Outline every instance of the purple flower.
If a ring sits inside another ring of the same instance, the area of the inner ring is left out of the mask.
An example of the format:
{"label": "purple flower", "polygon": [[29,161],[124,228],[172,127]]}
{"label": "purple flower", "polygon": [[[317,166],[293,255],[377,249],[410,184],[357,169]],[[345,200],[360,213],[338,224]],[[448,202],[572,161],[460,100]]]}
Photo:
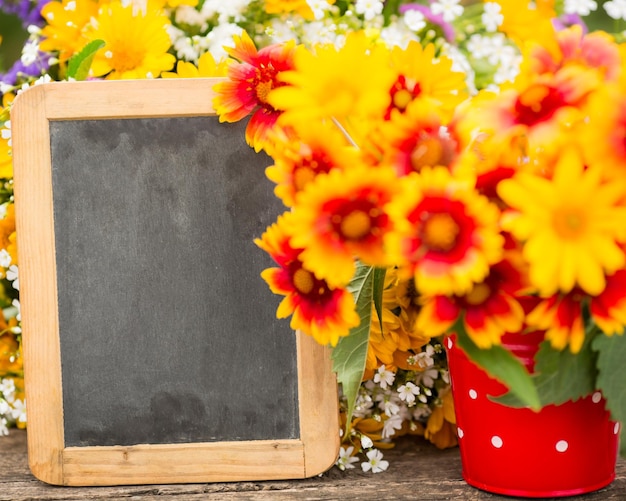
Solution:
{"label": "purple flower", "polygon": [[402,14],[410,10],[416,10],[423,14],[426,19],[429,23],[437,25],[440,27],[445,38],[449,43],[453,43],[455,39],[455,34],[453,26],[444,20],[442,14],[433,14],[430,7],[416,3],[412,3],[399,6],[399,12]]}
{"label": "purple flower", "polygon": [[5,13],[17,16],[21,20],[23,28],[26,28],[31,25],[43,26],[44,20],[40,14],[41,10],[50,0],[0,0],[0,9]]}
{"label": "purple flower", "polygon": [[558,18],[554,18],[552,21],[554,28],[559,31],[573,25],[580,25],[584,34],[588,33],[588,29],[582,18],[577,14],[564,14]]}
{"label": "purple flower", "polygon": [[48,70],[49,66],[48,61],[50,56],[48,53],[40,52],[35,62],[25,66],[19,58],[5,74],[0,74],[0,82],[11,86],[15,86],[31,77],[38,77],[44,74]]}

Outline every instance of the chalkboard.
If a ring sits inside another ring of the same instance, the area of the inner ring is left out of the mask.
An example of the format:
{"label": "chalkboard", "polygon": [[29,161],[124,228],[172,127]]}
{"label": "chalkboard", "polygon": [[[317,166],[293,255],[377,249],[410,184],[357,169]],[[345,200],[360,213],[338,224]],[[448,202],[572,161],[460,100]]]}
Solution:
{"label": "chalkboard", "polygon": [[20,94],[12,106],[12,130],[30,467],[37,477],[49,483],[71,485],[107,485],[301,478],[318,474],[333,464],[338,452],[337,386],[330,368],[328,350],[290,329],[287,321],[274,318],[278,301],[260,277],[260,272],[274,263],[253,242],[283,209],[263,171],[272,161],[245,144],[245,123],[221,124],[212,107],[214,79],[170,80],[55,83],[36,86]]}

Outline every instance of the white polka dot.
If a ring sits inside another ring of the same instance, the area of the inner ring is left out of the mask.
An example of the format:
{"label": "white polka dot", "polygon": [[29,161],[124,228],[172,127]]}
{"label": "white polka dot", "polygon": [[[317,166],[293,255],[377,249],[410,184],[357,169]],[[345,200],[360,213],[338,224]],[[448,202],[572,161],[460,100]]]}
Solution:
{"label": "white polka dot", "polygon": [[503,440],[498,436],[494,436],[491,438],[491,442],[493,446],[497,448],[501,448],[503,445]]}
{"label": "white polka dot", "polygon": [[457,428],[457,433],[459,438],[463,438],[464,434],[463,430],[461,428]]}
{"label": "white polka dot", "polygon": [[602,396],[601,392],[595,392],[592,396],[592,402],[597,404],[598,403],[602,400]]}
{"label": "white polka dot", "polygon": [[453,347],[453,343],[451,338],[447,338],[447,345],[448,349],[452,349]]}
{"label": "white polka dot", "polygon": [[617,435],[619,433],[620,429],[620,424],[616,422],[614,426],[614,434]]}
{"label": "white polka dot", "polygon": [[563,440],[561,440],[556,443],[556,450],[559,452],[564,452],[568,449],[569,445],[567,441]]}
{"label": "white polka dot", "polygon": [[471,399],[477,399],[478,395],[476,391],[474,389],[470,389],[469,391],[469,395]]}

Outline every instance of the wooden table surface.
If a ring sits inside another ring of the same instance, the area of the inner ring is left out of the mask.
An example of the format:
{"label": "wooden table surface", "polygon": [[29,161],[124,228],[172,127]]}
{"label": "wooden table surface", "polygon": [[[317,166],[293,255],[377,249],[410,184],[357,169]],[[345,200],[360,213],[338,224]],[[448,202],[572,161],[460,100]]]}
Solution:
{"label": "wooden table surface", "polygon": [[[301,480],[230,483],[97,487],[61,487],[48,485],[34,478],[27,466],[26,432],[12,429],[8,437],[0,437],[0,501],[45,500],[84,500],[181,501],[212,500],[330,500],[347,499],[351,501],[416,499],[423,500],[509,500],[513,498],[489,494],[469,486],[462,479],[459,452],[457,448],[441,451],[421,439],[402,440],[396,448],[384,453],[390,464],[389,470],[380,474],[363,473],[360,468],[343,472],[335,468],[318,477]],[[607,487],[596,492],[566,499],[586,501],[626,500],[626,460],[619,458],[615,481]]]}

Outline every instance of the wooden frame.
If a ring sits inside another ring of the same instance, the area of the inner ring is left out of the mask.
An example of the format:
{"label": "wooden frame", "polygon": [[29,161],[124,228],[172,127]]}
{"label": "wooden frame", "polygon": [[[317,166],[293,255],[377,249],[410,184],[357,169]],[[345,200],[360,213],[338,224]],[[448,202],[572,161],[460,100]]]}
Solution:
{"label": "wooden frame", "polygon": [[49,123],[56,120],[202,116],[215,114],[212,104],[214,79],[163,79],[146,81],[59,82],[35,86],[19,94],[11,109],[17,234],[19,250],[24,361],[28,418],[28,451],[30,469],[36,477],[48,483],[62,485],[107,485],[205,482],[303,478],[322,473],[335,462],[339,447],[338,401],[336,380],[332,372],[328,349],[320,346],[309,337],[297,334],[298,380],[300,428],[300,438],[296,440],[270,440],[176,444],[143,444],[128,446],[104,446],[66,447],[64,440],[61,352],[59,330]]}

